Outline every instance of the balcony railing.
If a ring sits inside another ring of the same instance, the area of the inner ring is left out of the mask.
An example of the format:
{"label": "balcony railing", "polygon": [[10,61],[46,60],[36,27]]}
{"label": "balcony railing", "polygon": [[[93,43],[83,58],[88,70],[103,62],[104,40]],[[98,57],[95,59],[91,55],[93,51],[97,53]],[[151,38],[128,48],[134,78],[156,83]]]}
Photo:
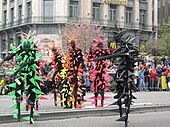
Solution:
{"label": "balcony railing", "polygon": [[[20,19],[17,21],[6,24],[4,24],[0,26],[0,30],[9,29],[13,27],[16,27],[29,24],[54,24],[59,23],[64,24],[69,22],[76,23],[82,18],[72,18],[64,16],[50,17],[44,17],[36,16],[34,17],[29,17],[24,19]],[[99,19],[87,19],[89,20],[91,24],[97,23],[98,25],[110,27],[114,27],[115,22],[119,28],[134,29],[136,29],[148,31],[155,31],[155,27],[144,24],[140,24],[131,22],[131,23],[115,21],[116,22],[112,21]]]}

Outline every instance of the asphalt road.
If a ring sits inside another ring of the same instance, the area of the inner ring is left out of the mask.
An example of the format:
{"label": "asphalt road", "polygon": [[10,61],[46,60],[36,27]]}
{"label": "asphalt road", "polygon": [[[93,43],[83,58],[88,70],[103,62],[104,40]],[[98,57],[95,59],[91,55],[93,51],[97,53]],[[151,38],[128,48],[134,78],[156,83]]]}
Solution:
{"label": "asphalt road", "polygon": [[[115,120],[120,116],[106,116],[104,117],[90,117],[84,118],[86,117],[80,118],[76,118],[59,120],[41,121],[37,121],[33,124],[31,126],[28,122],[14,123],[0,124],[0,127],[124,127],[124,122],[119,122]],[[170,125],[170,111],[166,112],[154,112],[139,114],[131,114],[129,117],[129,122],[130,120],[128,127],[169,127]]]}
{"label": "asphalt road", "polygon": [[[170,105],[170,91],[163,91],[159,92],[158,91],[154,92],[137,92],[133,94],[138,98],[134,100],[135,104],[131,106],[133,107],[140,106],[145,106],[162,105]],[[59,111],[64,110],[60,105],[56,107],[55,105],[54,107],[53,98],[52,100],[53,94],[51,94],[43,96],[45,97],[49,100],[40,100],[39,112],[40,111],[42,112],[47,111]],[[15,101],[10,98],[9,95],[0,95],[0,116],[4,114],[8,114],[12,113],[13,109],[9,106],[15,103]],[[92,93],[87,93],[86,98],[85,96],[86,102],[83,104],[84,108],[89,109],[95,108],[94,104],[91,103],[95,100],[89,99],[89,98],[95,95]],[[111,98],[105,99],[105,103],[104,107],[109,107],[107,106],[114,102],[117,101],[113,99],[113,97],[115,94],[111,92],[107,92],[105,95]],[[117,108],[117,106],[114,107]],[[99,101],[100,103],[100,100]],[[24,102],[23,103],[24,105]]]}

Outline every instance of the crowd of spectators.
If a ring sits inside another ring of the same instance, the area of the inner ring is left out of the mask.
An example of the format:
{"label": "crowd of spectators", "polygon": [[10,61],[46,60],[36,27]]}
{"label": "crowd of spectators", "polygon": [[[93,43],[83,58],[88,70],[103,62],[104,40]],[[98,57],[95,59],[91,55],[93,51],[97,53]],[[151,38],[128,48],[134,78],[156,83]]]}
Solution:
{"label": "crowd of spectators", "polygon": [[[170,61],[163,56],[161,59],[155,59],[148,61],[145,59],[137,63],[134,69],[134,82],[139,91],[155,91],[170,90]],[[14,81],[13,80],[12,75],[10,75],[10,71],[11,69],[15,69],[15,65],[18,63],[15,64],[11,61],[7,61],[3,63],[3,64],[0,68],[0,94],[6,94],[11,91],[9,87],[7,87],[7,84],[9,84]],[[52,78],[51,78],[54,72],[54,71],[50,62],[51,61],[46,60],[43,62],[43,66],[41,71],[40,69],[41,79],[42,77],[43,81],[40,86],[42,90],[45,94],[48,94],[49,92],[53,92]],[[84,75],[83,80],[84,78],[83,86],[86,92],[91,92],[90,70],[95,66],[94,64],[89,62],[87,66],[84,69]],[[116,67],[112,62],[110,62],[110,66],[107,68],[109,69],[114,73],[115,73]],[[110,83],[112,84],[112,80]]]}
{"label": "crowd of spectators", "polygon": [[139,64],[134,68],[135,80],[135,84],[139,89],[139,91],[155,91],[170,90],[170,61],[163,56],[159,59],[154,59],[151,61],[145,61],[139,62]]}
{"label": "crowd of spectators", "polygon": [[[0,67],[0,95],[2,95],[6,94],[11,91],[12,91],[10,87],[6,86],[9,84],[13,82],[14,80],[13,75],[11,75],[11,71],[12,69],[16,69],[17,61],[15,65],[11,60],[9,61],[5,61]],[[41,77],[43,80],[41,84],[40,85],[41,88],[44,93],[47,94],[52,90],[52,82],[50,77],[51,77],[53,73],[52,69],[51,64],[48,60],[44,61],[43,65],[42,70],[40,70]]]}

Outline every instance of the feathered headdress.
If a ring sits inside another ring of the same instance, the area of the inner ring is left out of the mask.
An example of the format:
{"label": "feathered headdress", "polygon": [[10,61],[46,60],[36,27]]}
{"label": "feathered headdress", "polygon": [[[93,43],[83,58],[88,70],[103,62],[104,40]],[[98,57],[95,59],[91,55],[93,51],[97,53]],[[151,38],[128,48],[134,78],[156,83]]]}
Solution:
{"label": "feathered headdress", "polygon": [[47,47],[53,51],[55,50],[56,51],[60,51],[60,46],[55,46],[55,43],[51,41],[49,42],[51,43],[50,46]]}
{"label": "feathered headdress", "polygon": [[67,38],[69,43],[71,43],[73,40],[76,44],[77,40],[77,37],[75,32],[72,39],[70,36],[66,35]]}
{"label": "feathered headdress", "polygon": [[98,44],[102,43],[108,40],[106,39],[102,40],[100,36],[100,34],[98,34],[98,39],[93,39],[96,43],[97,41],[97,45]]}

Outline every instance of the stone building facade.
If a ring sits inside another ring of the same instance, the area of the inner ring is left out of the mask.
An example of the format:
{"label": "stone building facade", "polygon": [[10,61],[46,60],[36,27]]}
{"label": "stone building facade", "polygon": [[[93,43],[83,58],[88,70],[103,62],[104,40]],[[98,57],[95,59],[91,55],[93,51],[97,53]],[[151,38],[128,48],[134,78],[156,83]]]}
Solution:
{"label": "stone building facade", "polygon": [[139,45],[142,40],[146,40],[150,37],[155,33],[155,25],[153,19],[154,14],[153,0],[128,0],[127,5],[110,4],[102,3],[103,0],[0,0],[0,56],[2,57],[8,54],[11,43],[16,46],[20,43],[20,31],[27,32],[31,30],[35,31],[37,35],[36,39],[40,41],[41,48],[45,50],[44,52],[48,52],[46,46],[49,44],[50,40],[54,41],[57,45],[62,45],[62,40],[60,36],[62,27],[74,17],[75,18],[79,19],[84,17],[89,18],[91,22],[95,21],[99,23],[103,27],[104,31],[108,35],[108,39],[111,40],[112,38],[112,33],[114,29],[114,22],[122,29],[129,30],[132,36],[136,36],[136,45],[140,46]]}

